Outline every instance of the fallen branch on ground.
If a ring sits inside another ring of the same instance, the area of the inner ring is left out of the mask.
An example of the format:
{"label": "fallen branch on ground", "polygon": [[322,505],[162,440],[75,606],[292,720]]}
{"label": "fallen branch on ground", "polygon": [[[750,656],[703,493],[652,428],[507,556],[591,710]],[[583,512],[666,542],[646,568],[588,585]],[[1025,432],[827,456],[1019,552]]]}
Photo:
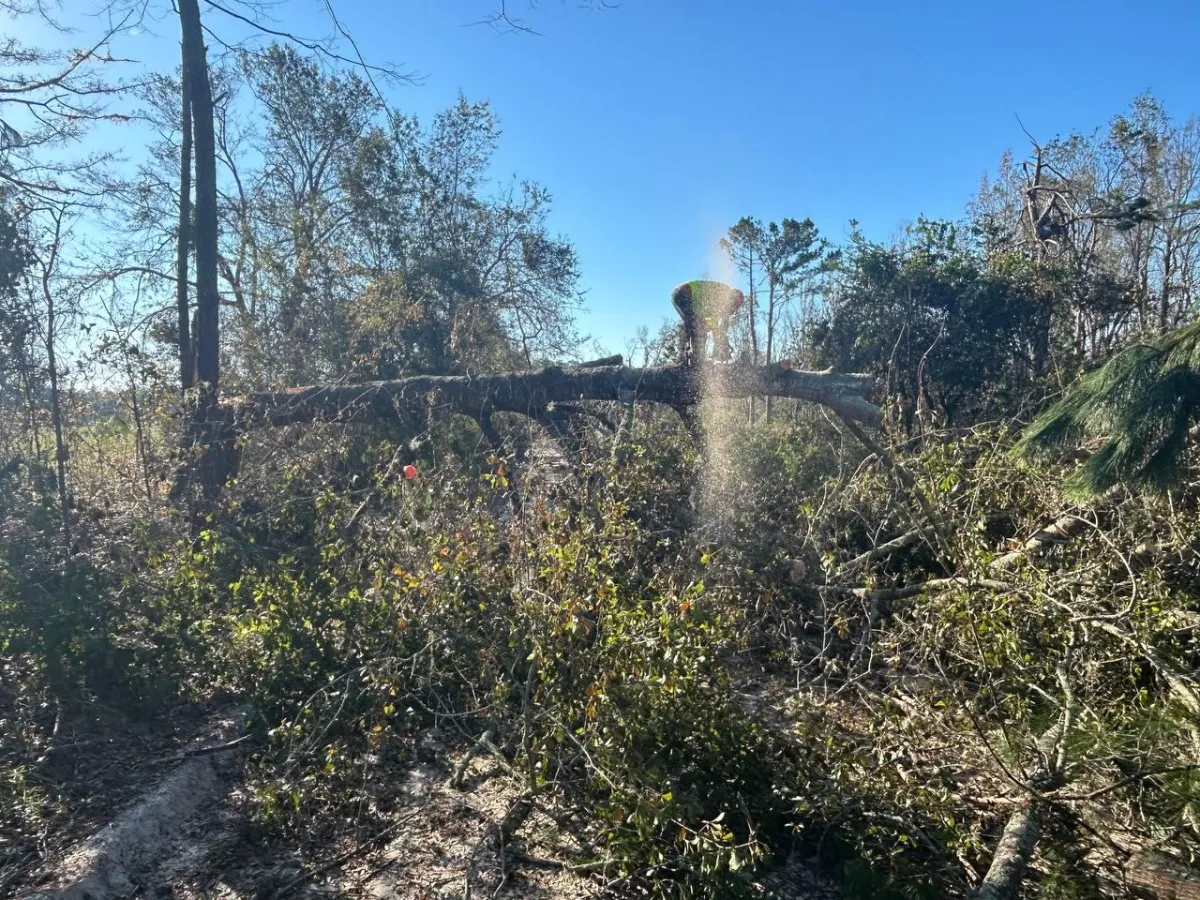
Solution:
{"label": "fallen branch on ground", "polygon": [[953,577],[933,579],[915,584],[893,588],[872,588],[856,586],[810,584],[803,586],[825,596],[847,596],[874,602],[884,602],[915,597],[927,592],[935,592],[955,587],[972,587],[1003,591],[1012,589],[1013,585],[1005,582],[987,579],[975,579],[957,576]]}
{"label": "fallen branch on ground", "polygon": [[471,761],[483,750],[487,750],[496,760],[506,774],[515,777],[519,777],[516,771],[492,740],[492,731],[488,730],[473,744],[466,751],[449,783],[452,788],[461,789],[466,771]]}
{"label": "fallen branch on ground", "polygon": [[278,900],[307,882],[343,865],[347,862],[376,847],[400,828],[425,811],[425,805],[408,815],[386,827],[350,850],[321,865],[300,874],[276,890],[272,896]]}
{"label": "fallen branch on ground", "polygon": [[886,556],[897,550],[910,546],[925,536],[935,534],[935,526],[929,525],[922,528],[916,529],[884,543],[878,545],[843,564],[838,574],[843,575],[849,574],[866,564]]}
{"label": "fallen branch on ground", "polygon": [[251,738],[253,734],[246,734],[236,739],[216,745],[184,750],[168,759],[175,761],[179,761],[212,754],[230,751],[236,749]]}
{"label": "fallen branch on ground", "polygon": [[529,867],[578,873],[589,873],[604,872],[618,864],[615,860],[604,859],[577,863],[570,863],[559,860],[533,856],[522,852],[512,852],[510,855],[513,860]]}
{"label": "fallen branch on ground", "polygon": [[1053,547],[1070,541],[1090,527],[1088,522],[1074,512],[1060,517],[1052,523],[1040,529],[1023,543],[1020,547],[1002,555],[992,562],[992,568],[1001,570],[1010,568],[1023,559],[1035,558]]}

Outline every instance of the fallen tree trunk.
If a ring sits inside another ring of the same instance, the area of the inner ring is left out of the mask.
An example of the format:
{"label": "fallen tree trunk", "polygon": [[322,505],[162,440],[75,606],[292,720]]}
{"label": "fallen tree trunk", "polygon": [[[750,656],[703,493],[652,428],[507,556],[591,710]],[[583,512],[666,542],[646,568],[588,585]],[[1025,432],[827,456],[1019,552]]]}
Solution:
{"label": "fallen tree trunk", "polygon": [[250,709],[235,709],[213,720],[200,736],[197,745],[176,756],[182,763],[132,807],[92,835],[57,862],[53,880],[22,896],[24,900],[108,900],[130,896],[143,886],[160,887],[173,863],[196,857],[208,849],[198,835],[212,824],[208,819],[230,786],[230,774],[242,759],[233,752],[244,747],[241,736],[252,716]]}
{"label": "fallen tree trunk", "polygon": [[1200,872],[1186,867],[1166,857],[1151,853],[1144,853],[1133,859],[1127,867],[1127,882],[1130,887],[1161,900],[1200,900]]}
{"label": "fallen tree trunk", "polygon": [[[432,403],[484,421],[497,412],[513,412],[539,419],[555,405],[586,400],[654,402],[678,408],[694,405],[700,397],[696,370],[677,366],[638,368],[612,365],[553,367],[488,376],[417,376],[396,380],[344,385],[324,385],[273,392],[257,392],[223,401],[223,416],[239,430],[317,421],[362,422],[394,420],[422,410]],[[728,366],[713,388],[721,397],[738,398],[767,395],[794,398],[825,405],[847,419],[870,424],[880,422],[880,410],[864,398],[874,380],[868,375],[782,370],[777,367]]]}
{"label": "fallen tree trunk", "polygon": [[987,872],[972,900],[1011,900],[1019,895],[1025,872],[1041,835],[1040,817],[1044,803],[1038,793],[1061,786],[1066,777],[1066,762],[1065,741],[1069,736],[1073,719],[1072,701],[1068,693],[1062,717],[1042,734],[1035,744],[1042,761],[1029,778],[1029,792],[1007,821]]}
{"label": "fallen tree trunk", "polygon": [[1026,867],[1040,836],[1040,825],[1034,804],[1027,799],[1008,819],[984,880],[975,895],[975,900],[1010,900],[1019,893]]}

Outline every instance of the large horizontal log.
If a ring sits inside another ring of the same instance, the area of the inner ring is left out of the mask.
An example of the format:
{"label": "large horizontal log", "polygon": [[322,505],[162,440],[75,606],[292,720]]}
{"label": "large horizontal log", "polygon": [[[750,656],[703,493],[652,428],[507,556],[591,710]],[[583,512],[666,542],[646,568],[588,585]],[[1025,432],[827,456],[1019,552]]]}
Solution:
{"label": "large horizontal log", "polygon": [[1131,860],[1125,871],[1128,885],[1160,900],[1200,900],[1200,872],[1186,867],[1168,858],[1151,853],[1144,853]]}
{"label": "large horizontal log", "polygon": [[[393,420],[417,411],[430,402],[480,419],[496,412],[512,412],[537,417],[553,404],[591,400],[655,402],[681,409],[697,402],[699,395],[697,371],[677,366],[642,368],[594,366],[553,367],[488,376],[416,376],[397,380],[341,385],[324,385],[226,398],[223,404],[230,419],[240,428],[268,425],[284,425],[320,420],[351,421]],[[719,377],[703,379],[713,395],[731,398],[768,395],[794,398],[824,405],[846,418],[872,424],[880,422],[880,410],[864,398],[873,382],[871,375],[787,370],[776,367],[721,367]]]}

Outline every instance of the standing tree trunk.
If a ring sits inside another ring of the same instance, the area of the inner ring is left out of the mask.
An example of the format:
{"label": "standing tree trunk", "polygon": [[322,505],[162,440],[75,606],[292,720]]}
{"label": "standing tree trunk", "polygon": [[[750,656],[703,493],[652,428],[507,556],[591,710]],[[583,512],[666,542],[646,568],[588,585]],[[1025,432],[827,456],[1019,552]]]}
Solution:
{"label": "standing tree trunk", "polygon": [[217,168],[216,139],[212,122],[212,85],[209,81],[209,65],[205,58],[204,32],[200,23],[199,0],[179,0],[179,13],[188,105],[191,109],[193,147],[196,158],[196,333],[196,382],[200,388],[193,420],[193,434],[202,449],[200,460],[200,484],[209,500],[220,491],[227,474],[226,449],[222,447],[224,434],[217,412],[220,366],[220,296],[217,289]]}
{"label": "standing tree trunk", "polygon": [[183,55],[187,77],[187,90],[192,119],[195,161],[195,219],[197,331],[196,336],[196,377],[207,393],[215,393],[218,387],[218,305],[218,238],[215,141],[213,119],[213,104],[198,4],[198,0],[181,0],[179,5],[183,37]]}
{"label": "standing tree trunk", "polygon": [[188,280],[189,266],[189,250],[191,242],[191,182],[192,126],[191,106],[189,94],[189,54],[185,43],[181,55],[181,134],[179,220],[178,226],[176,272],[177,283],[178,339],[180,362],[181,390],[186,391],[195,384],[195,356],[190,336],[190,322]]}
{"label": "standing tree trunk", "polygon": [[[749,334],[751,345],[751,365],[757,365],[759,352],[756,319],[756,307],[757,295],[754,278],[754,252],[752,248],[748,254],[749,295],[747,301]],[[749,399],[750,423],[752,426],[755,421],[756,398],[752,395]]]}
{"label": "standing tree trunk", "polygon": [[201,447],[200,470],[201,485],[208,500],[214,498],[224,483],[232,465],[224,429],[217,414],[219,375],[218,220],[217,216],[216,159],[212,93],[207,64],[198,0],[179,0],[183,66],[186,76],[185,91],[191,111],[195,168],[195,241],[196,279],[195,378],[199,391],[193,419],[193,438]]}
{"label": "standing tree trunk", "polygon": [[1169,330],[1170,321],[1171,301],[1172,253],[1173,253],[1171,233],[1168,229],[1165,239],[1165,244],[1163,252],[1163,262],[1162,283],[1160,299],[1159,330],[1161,334]]}
{"label": "standing tree trunk", "polygon": [[71,508],[67,480],[67,462],[69,455],[64,435],[56,351],[58,321],[51,281],[57,264],[62,232],[62,210],[53,210],[54,234],[47,258],[41,262],[41,284],[46,314],[45,338],[50,394],[52,423],[55,437],[57,486],[62,520],[61,524],[66,556],[71,554]]}
{"label": "standing tree trunk", "polygon": [[[775,318],[777,302],[776,296],[777,281],[773,273],[769,273],[769,278],[766,323],[766,342],[764,363],[769,367],[773,362],[774,350]],[[773,412],[773,396],[768,395],[765,400],[765,418],[768,423],[772,422]]]}

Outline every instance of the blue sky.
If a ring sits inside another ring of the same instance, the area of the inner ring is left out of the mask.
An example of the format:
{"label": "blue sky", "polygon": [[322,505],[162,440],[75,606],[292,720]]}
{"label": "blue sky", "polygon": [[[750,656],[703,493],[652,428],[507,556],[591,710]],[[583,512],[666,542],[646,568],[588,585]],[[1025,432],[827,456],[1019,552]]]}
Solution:
{"label": "blue sky", "polygon": [[[1102,125],[1143,90],[1153,90],[1179,119],[1200,111],[1200,2],[1010,2],[859,0],[626,0],[610,12],[588,13],[569,0],[546,0],[524,18],[542,33],[538,38],[463,26],[493,7],[489,0],[380,3],[374,0],[341,0],[342,19],[372,56],[390,56],[429,75],[421,87],[404,90],[397,99],[418,110],[444,106],[458,90],[493,101],[505,132],[498,166],[541,180],[555,194],[554,224],[577,243],[590,307],[586,323],[612,351],[641,324],[654,327],[671,312],[667,298],[675,283],[715,271],[715,240],[742,215],[811,217],[830,238],[843,238],[852,217],[873,237],[885,239],[916,215],[957,216],[1005,148],[1024,144],[1014,113],[1039,137]],[[509,0],[510,9],[524,11],[525,0]]]}
{"label": "blue sky", "polygon": [[[957,217],[1005,148],[1026,145],[1014,114],[1039,138],[1104,124],[1143,90],[1152,90],[1180,120],[1200,111],[1200,2],[1179,0],[1007,3],[765,0],[628,0],[604,13],[578,9],[575,0],[543,0],[530,12],[526,0],[508,0],[509,9],[541,32],[539,36],[499,32],[477,21],[500,6],[499,0],[333,0],[343,25],[356,36],[367,59],[390,60],[425,75],[420,83],[390,91],[396,105],[427,118],[464,92],[470,100],[491,100],[504,131],[496,175],[514,174],[544,183],[554,195],[553,227],[576,242],[589,309],[582,323],[608,350],[621,351],[639,324],[655,329],[670,313],[669,292],[676,283],[693,277],[718,276],[716,240],[741,215],[811,217],[828,237],[839,241],[854,217],[871,237],[885,240],[916,215]],[[318,36],[329,31],[322,5],[314,0],[281,0],[270,7],[273,19],[292,30]],[[174,62],[178,26],[169,16],[155,29],[165,40],[142,36],[139,59]],[[205,18],[218,31],[232,27],[208,9]]]}

